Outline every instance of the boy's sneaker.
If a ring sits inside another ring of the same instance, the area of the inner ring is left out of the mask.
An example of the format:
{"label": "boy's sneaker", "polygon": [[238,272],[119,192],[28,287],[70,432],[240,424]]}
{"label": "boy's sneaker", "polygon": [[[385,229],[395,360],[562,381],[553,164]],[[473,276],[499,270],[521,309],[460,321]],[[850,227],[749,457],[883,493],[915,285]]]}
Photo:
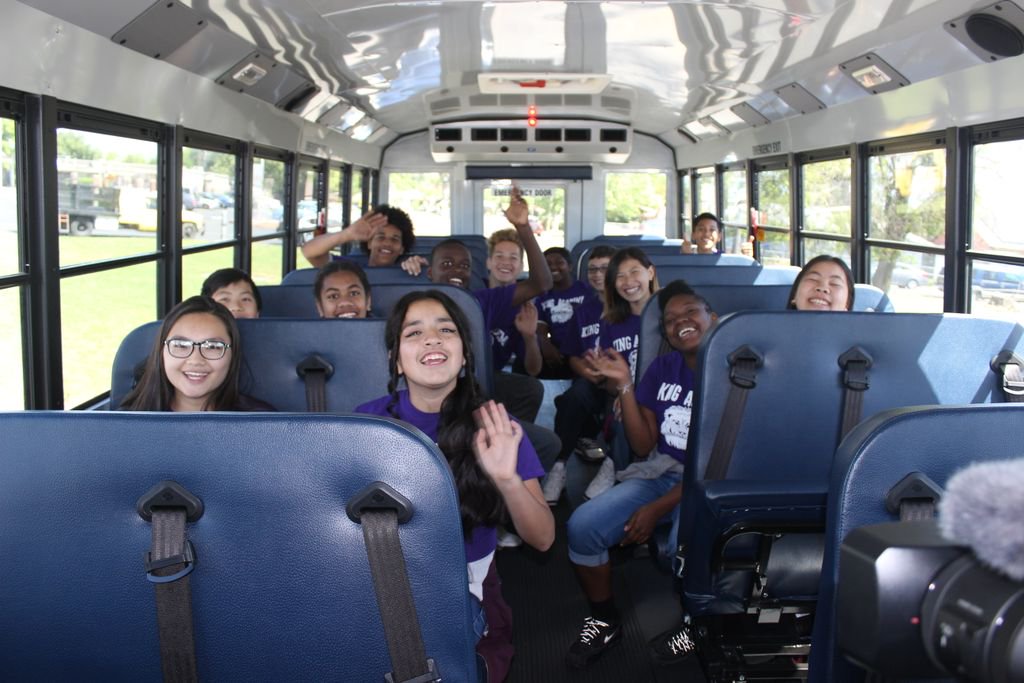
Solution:
{"label": "boy's sneaker", "polygon": [[670,664],[681,661],[690,655],[697,648],[689,625],[684,623],[679,626],[662,633],[650,642],[650,649],[655,659],[661,664]]}
{"label": "boy's sneaker", "polygon": [[584,495],[586,499],[593,499],[608,489],[612,488],[616,481],[616,473],[614,463],[611,458],[606,458],[585,491]]}
{"label": "boy's sneaker", "polygon": [[585,620],[578,638],[571,646],[567,655],[567,663],[576,668],[583,668],[617,642],[621,634],[621,625],[607,623],[588,616]]}
{"label": "boy's sneaker", "polygon": [[566,464],[564,460],[559,460],[553,465],[551,470],[545,477],[542,484],[542,491],[545,499],[550,506],[557,505],[558,501],[565,486],[567,477]]}
{"label": "boy's sneaker", "polygon": [[578,456],[583,461],[596,464],[606,458],[606,453],[604,448],[599,441],[589,438],[579,438],[576,445],[575,451]]}

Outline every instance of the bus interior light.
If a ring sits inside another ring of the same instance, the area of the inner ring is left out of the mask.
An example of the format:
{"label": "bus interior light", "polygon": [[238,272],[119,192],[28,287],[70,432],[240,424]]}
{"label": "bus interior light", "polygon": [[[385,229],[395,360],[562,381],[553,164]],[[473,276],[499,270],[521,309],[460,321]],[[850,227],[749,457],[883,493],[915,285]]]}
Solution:
{"label": "bus interior light", "polygon": [[840,70],[851,78],[866,91],[872,94],[878,94],[909,85],[909,81],[875,53],[869,53],[843,63],[839,65]]}

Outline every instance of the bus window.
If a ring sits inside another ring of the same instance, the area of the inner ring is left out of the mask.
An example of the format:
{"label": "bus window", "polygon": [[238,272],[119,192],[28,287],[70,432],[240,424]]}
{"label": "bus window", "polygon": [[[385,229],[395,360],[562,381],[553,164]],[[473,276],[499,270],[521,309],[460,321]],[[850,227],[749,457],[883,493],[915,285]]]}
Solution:
{"label": "bus window", "polygon": [[695,179],[695,186],[696,214],[707,212],[718,215],[717,198],[717,178],[713,167],[698,169]]}
{"label": "bus window", "polygon": [[279,284],[282,275],[285,184],[285,161],[258,157],[253,162],[251,197],[252,230],[253,234],[251,276],[257,284]]}
{"label": "bus window", "polygon": [[739,165],[738,167],[730,168],[722,173],[723,208],[721,218],[723,225],[723,251],[731,253],[739,253],[742,242],[748,238],[747,180],[745,166]]}
{"label": "bus window", "polygon": [[[7,118],[0,118],[0,274],[13,274],[22,270],[19,247],[17,189],[17,143],[15,121]],[[18,318],[3,318],[8,321]]]}
{"label": "bus window", "polygon": [[363,201],[363,183],[364,173],[363,169],[353,167],[351,170],[352,175],[350,195],[351,208],[350,217],[353,222],[364,214],[368,208]]}
{"label": "bus window", "polygon": [[70,408],[88,402],[110,386],[112,362],[119,345],[126,335],[136,327],[157,318],[156,302],[157,265],[151,262],[65,278],[61,279],[61,329],[64,407]]}
{"label": "bus window", "polygon": [[764,236],[760,245],[760,262],[765,265],[787,265],[791,264],[790,241],[790,177],[788,168],[761,169],[756,172],[756,195],[757,224]]}
{"label": "bus window", "polygon": [[605,177],[605,218],[604,235],[632,235],[640,233],[656,235],[662,237],[666,237],[667,176],[664,172],[653,170],[608,172]]}
{"label": "bus window", "polygon": [[[24,383],[24,370],[21,331],[18,325],[10,324],[14,321],[21,320],[21,287],[0,288],[0,318],[9,322],[0,328],[0,353],[6,360],[4,373],[0,373],[0,410],[19,410],[25,408]],[[4,223],[2,230],[6,231],[8,225]]]}
{"label": "bus window", "polygon": [[305,259],[301,251],[301,245],[313,236],[319,225],[320,199],[320,185],[324,181],[322,171],[320,166],[307,162],[300,165],[298,169],[298,183],[296,216],[297,224],[296,264],[306,264]]}
{"label": "bus window", "polygon": [[[529,206],[531,228],[542,250],[555,246],[565,246],[565,186],[559,183],[533,183],[526,185],[516,183]],[[497,230],[511,227],[503,212],[507,206],[511,184],[506,182],[497,182],[483,186],[483,225],[485,238]],[[524,270],[528,266],[524,262]]]}
{"label": "bus window", "polygon": [[820,255],[829,255],[838,257],[844,260],[847,264],[851,264],[851,247],[849,242],[843,242],[831,240],[814,239],[808,238],[803,240],[803,259],[804,263]]}
{"label": "bus window", "polygon": [[[200,293],[202,284],[206,277],[216,270],[234,267],[234,247],[227,247],[191,254],[184,254],[182,261],[182,295],[183,299]],[[280,264],[277,269],[280,271]]]}
{"label": "bus window", "polygon": [[805,263],[816,256],[826,254],[838,256],[851,263],[852,210],[851,197],[851,182],[852,168],[851,159],[843,158],[804,163],[801,167],[802,185],[802,211],[803,221],[799,231],[802,247],[802,262]]}
{"label": "bus window", "polygon": [[1024,168],[1020,161],[1024,152],[1024,139],[1004,142],[976,145],[973,150],[973,194],[970,242],[972,251],[1009,256],[1024,257],[1024,233],[1021,229],[1021,213],[1020,188],[1024,186]]}
{"label": "bus window", "polygon": [[988,317],[1000,318],[1024,324],[1024,266],[1015,266],[977,259],[971,262],[971,285],[970,312],[976,314]]}
{"label": "bus window", "polygon": [[[913,251],[872,247],[869,251],[869,262],[871,266],[871,282],[885,289],[896,310],[903,312],[941,312],[943,307],[943,294],[938,275],[941,271],[942,258],[933,254]],[[889,267],[887,286],[883,287],[878,283],[886,282],[878,270],[884,267]]]}
{"label": "bus window", "polygon": [[[0,280],[6,275],[14,275],[23,273],[20,255],[17,191],[17,136],[15,122],[8,118],[0,118]],[[0,376],[0,410],[25,409],[24,370],[21,328],[12,322],[23,320],[21,308],[22,286],[11,286],[0,289],[0,320],[8,321],[0,329],[0,357],[6,358],[5,371]]]}
{"label": "bus window", "polygon": [[682,173],[679,177],[680,220],[679,233],[676,237],[682,237],[689,236],[692,230],[691,221],[692,218],[691,213],[692,209],[691,202],[691,175],[688,173]]}
{"label": "bus window", "polygon": [[181,184],[183,191],[182,234],[185,248],[192,244],[226,241],[235,239],[234,202],[237,159],[235,154],[184,146]]}
{"label": "bus window", "polygon": [[343,187],[344,169],[334,166],[329,169],[328,180],[327,211],[327,221],[326,223],[328,230],[335,230],[340,229],[343,225],[343,197],[342,193]]}
{"label": "bus window", "polygon": [[91,132],[62,128],[57,130],[58,209],[61,234],[59,244],[61,266],[154,252],[158,246],[156,233],[159,213],[155,203],[157,192],[157,143],[153,142]]}
{"label": "bus window", "polygon": [[942,259],[945,246],[945,149],[929,149],[889,154],[880,154],[869,157],[869,215],[868,244],[878,241],[905,243],[915,249],[899,249],[870,246],[868,253],[872,284],[886,291],[896,309],[903,312],[942,312],[944,303],[942,291],[936,286],[936,262]]}
{"label": "bus window", "polygon": [[430,236],[443,236],[451,234],[450,174],[442,172],[392,172],[387,174],[387,203],[408,213],[412,221],[415,235]]}

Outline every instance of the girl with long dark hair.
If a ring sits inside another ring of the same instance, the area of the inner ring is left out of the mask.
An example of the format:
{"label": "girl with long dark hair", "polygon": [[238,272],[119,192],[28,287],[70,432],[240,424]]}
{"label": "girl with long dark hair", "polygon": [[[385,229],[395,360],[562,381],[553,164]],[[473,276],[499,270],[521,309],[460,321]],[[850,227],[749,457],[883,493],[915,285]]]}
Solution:
{"label": "girl with long dark hair", "polygon": [[[464,536],[470,592],[482,606],[477,614],[493,624],[490,607],[501,608],[500,586],[493,564],[497,541],[496,524],[509,519],[523,540],[540,551],[548,550],[554,539],[554,519],[542,495],[538,479],[545,474],[534,450],[518,422],[510,418],[502,405],[484,399],[475,379],[473,354],[468,321],[455,303],[441,291],[414,291],[402,297],[392,310],[384,332],[389,355],[390,378],[387,395],[358,407],[356,412],[395,417],[416,426],[437,443],[450,466],[458,494]],[[483,619],[477,619],[477,636],[482,636],[486,629]],[[487,659],[494,680],[502,680]]]}
{"label": "girl with long dark hair", "polygon": [[139,381],[121,403],[121,410],[190,412],[194,411],[257,411],[274,410],[270,405],[242,394],[239,388],[241,361],[240,337],[235,319],[227,308],[207,297],[193,296],[176,305],[164,319]]}

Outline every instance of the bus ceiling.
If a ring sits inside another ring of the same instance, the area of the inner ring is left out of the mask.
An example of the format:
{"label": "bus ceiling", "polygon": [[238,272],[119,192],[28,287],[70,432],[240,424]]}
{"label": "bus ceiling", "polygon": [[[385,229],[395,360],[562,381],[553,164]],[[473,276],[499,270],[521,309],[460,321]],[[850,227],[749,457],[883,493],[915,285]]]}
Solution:
{"label": "bus ceiling", "polygon": [[[482,2],[386,3],[292,0],[178,2],[119,1],[2,0],[4,5],[26,5],[242,95],[254,97],[356,141],[383,146],[404,135],[431,127],[437,159],[488,161],[500,157],[502,142],[527,156],[545,141],[581,149],[588,134],[601,143],[602,125],[623,127],[625,138],[569,157],[619,163],[628,157],[631,131],[657,137],[673,148],[686,150],[780,122],[785,130],[789,119],[906,89],[1024,52],[1024,11],[1013,2],[817,0],[798,4],[776,0],[725,0],[705,2]],[[496,139],[474,140],[468,127],[465,141],[436,139],[442,127],[493,120]],[[887,116],[899,117],[899,108],[887,107]]]}

